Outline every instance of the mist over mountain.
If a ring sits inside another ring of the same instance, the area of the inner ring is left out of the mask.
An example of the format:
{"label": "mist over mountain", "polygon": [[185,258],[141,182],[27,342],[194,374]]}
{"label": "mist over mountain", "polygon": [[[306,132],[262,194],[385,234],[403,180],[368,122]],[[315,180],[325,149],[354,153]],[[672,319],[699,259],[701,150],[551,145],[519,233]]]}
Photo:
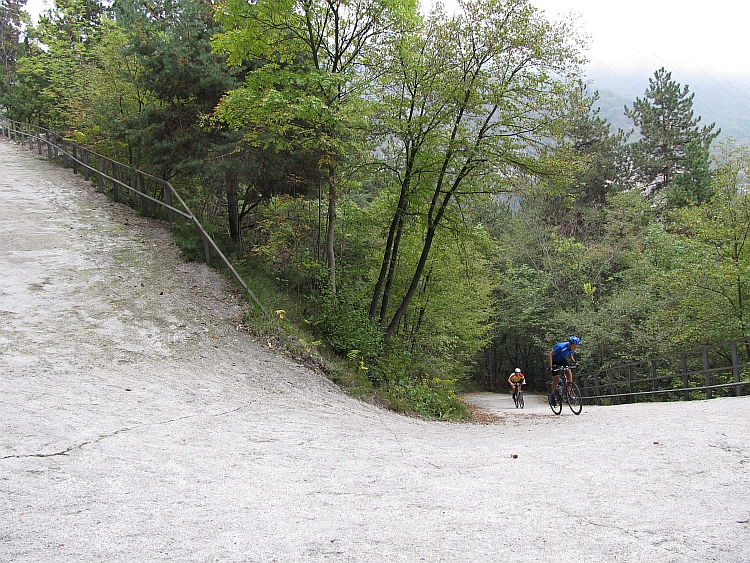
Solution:
{"label": "mist over mountain", "polygon": [[[724,75],[699,71],[679,71],[664,67],[672,73],[672,79],[683,86],[688,85],[690,93],[694,93],[693,106],[694,115],[702,117],[701,124],[707,125],[713,122],[722,130],[718,140],[730,136],[741,144],[750,144],[750,75]],[[594,67],[586,69],[590,92],[599,91],[600,116],[608,120],[612,125],[612,133],[619,128],[628,131],[634,128],[632,121],[624,115],[624,106],[632,107],[635,98],[642,98],[649,85],[649,80],[657,69],[624,69],[618,70],[605,67]]]}

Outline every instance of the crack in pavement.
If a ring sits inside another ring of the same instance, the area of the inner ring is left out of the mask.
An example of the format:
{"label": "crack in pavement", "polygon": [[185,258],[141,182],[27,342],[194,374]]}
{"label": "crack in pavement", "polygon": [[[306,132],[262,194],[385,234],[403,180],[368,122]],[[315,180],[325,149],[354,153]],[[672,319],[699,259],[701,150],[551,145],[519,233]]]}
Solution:
{"label": "crack in pavement", "polygon": [[47,458],[68,455],[70,452],[81,449],[85,446],[98,443],[106,439],[114,437],[120,434],[141,428],[165,425],[185,420],[202,416],[219,417],[234,413],[252,405],[257,401],[252,401],[235,408],[217,413],[198,413],[163,421],[139,424],[131,427],[122,428],[113,432],[106,434],[102,434],[95,439],[82,442],[59,451],[50,453],[17,454],[0,457],[0,460],[15,459],[38,458]]}

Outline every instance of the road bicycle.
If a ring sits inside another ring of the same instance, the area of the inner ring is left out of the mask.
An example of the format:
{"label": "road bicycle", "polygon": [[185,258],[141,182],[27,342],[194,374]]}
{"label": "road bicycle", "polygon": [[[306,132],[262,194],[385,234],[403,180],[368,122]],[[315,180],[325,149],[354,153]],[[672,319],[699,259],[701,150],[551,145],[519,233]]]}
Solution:
{"label": "road bicycle", "polygon": [[[551,408],[554,414],[560,415],[563,407],[563,401],[567,402],[571,410],[575,415],[579,415],[582,411],[582,399],[580,390],[576,383],[572,381],[567,381],[564,372],[568,369],[573,369],[579,366],[559,366],[552,372],[560,375],[557,387],[555,391],[555,402],[554,404],[548,399]],[[547,385],[550,388],[554,380],[550,380]]]}
{"label": "road bicycle", "polygon": [[526,384],[521,382],[514,384],[515,390],[513,397],[514,401],[516,408],[524,409],[524,399],[523,395],[522,386]]}

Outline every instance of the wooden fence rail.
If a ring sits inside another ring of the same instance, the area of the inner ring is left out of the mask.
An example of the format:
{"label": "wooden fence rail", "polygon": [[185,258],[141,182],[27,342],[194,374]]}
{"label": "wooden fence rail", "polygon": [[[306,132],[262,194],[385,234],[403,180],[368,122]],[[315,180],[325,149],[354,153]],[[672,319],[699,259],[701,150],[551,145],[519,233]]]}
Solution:
{"label": "wooden fence rail", "polygon": [[205,261],[210,265],[213,253],[218,256],[230,271],[249,297],[259,308],[266,317],[270,318],[269,314],[213,240],[187,205],[169,182],[127,165],[120,163],[80,145],[55,132],[35,125],[13,121],[0,115],[0,125],[3,137],[27,147],[50,160],[72,169],[75,174],[82,173],[86,181],[94,181],[98,191],[104,193],[110,185],[110,193],[115,201],[121,201],[121,188],[131,197],[140,202],[140,211],[143,216],[158,216],[159,210],[165,215],[171,227],[175,225],[175,213],[193,223],[199,232],[203,241]]}
{"label": "wooden fence rail", "polygon": [[741,396],[745,388],[750,388],[750,338],[739,339],[631,363],[606,368],[595,372],[583,373],[576,376],[584,399],[589,403],[624,403],[642,400],[686,400],[734,395]]}

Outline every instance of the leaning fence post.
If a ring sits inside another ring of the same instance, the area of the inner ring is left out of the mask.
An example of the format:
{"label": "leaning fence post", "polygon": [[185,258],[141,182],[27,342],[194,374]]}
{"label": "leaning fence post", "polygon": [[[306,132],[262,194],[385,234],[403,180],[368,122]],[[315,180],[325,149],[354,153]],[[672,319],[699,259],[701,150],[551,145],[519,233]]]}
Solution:
{"label": "leaning fence post", "polygon": [[83,172],[85,181],[88,181],[90,177],[90,168],[88,163],[89,161],[89,151],[82,148],[82,153],[81,157],[83,162],[84,171]]}
{"label": "leaning fence post", "polygon": [[72,159],[73,174],[78,174],[78,166],[77,157],[78,159],[77,150],[77,146],[75,143],[71,143]]}
{"label": "leaning fence post", "polygon": [[705,379],[706,393],[706,399],[712,398],[712,391],[709,387],[711,384],[711,378],[709,357],[708,352],[708,348],[704,346],[703,350],[703,362]]}
{"label": "leaning fence post", "polygon": [[210,266],[211,264],[211,250],[210,243],[208,237],[204,234],[202,234],[203,241],[204,247],[205,260],[206,264]]}

